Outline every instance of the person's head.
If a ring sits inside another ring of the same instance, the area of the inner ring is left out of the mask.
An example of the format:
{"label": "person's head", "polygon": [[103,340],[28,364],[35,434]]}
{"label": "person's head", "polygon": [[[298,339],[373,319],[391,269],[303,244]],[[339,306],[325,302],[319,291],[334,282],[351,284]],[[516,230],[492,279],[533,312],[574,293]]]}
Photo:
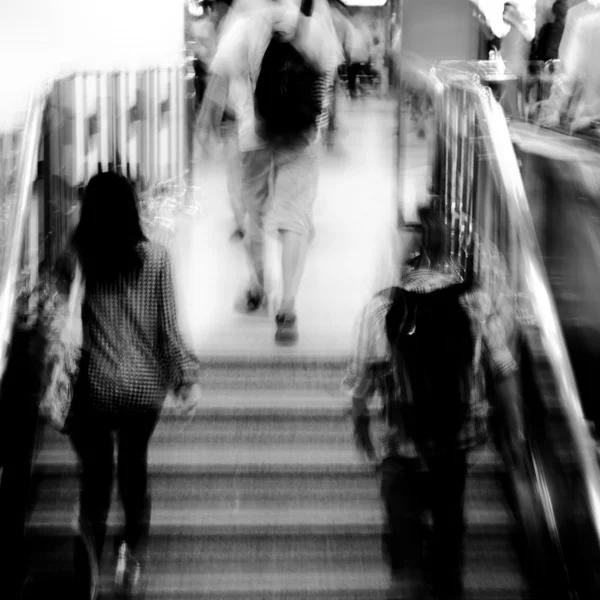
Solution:
{"label": "person's head", "polygon": [[568,10],[568,6],[566,0],[557,0],[552,6],[552,12],[556,21],[562,22],[566,20]]}
{"label": "person's head", "polygon": [[301,0],[271,0],[273,12],[273,29],[285,39],[291,39],[295,34],[299,21],[300,14]]}
{"label": "person's head", "polygon": [[137,203],[137,197],[133,187],[125,177],[113,172],[103,172],[93,176],[84,190],[79,222],[73,237],[73,244],[80,260],[86,280],[92,282],[100,282],[112,281],[120,274],[127,274],[137,269],[141,263],[137,249],[139,242],[146,239],[142,231]]}
{"label": "person's head", "polygon": [[430,265],[438,265],[445,260],[446,244],[446,227],[443,219],[439,212],[430,206],[420,207],[418,211],[419,220],[422,228],[422,235],[421,252],[429,261]]}

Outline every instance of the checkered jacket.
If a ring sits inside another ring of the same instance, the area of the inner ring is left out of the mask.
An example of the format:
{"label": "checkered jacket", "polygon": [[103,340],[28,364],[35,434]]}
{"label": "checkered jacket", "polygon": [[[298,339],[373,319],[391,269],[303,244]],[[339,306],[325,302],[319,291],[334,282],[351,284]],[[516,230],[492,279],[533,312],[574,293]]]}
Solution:
{"label": "checkered jacket", "polygon": [[[488,406],[485,393],[485,371],[481,366],[484,361],[495,377],[507,376],[516,370],[516,364],[507,346],[506,333],[511,326],[512,313],[503,304],[509,303],[510,291],[506,284],[505,269],[497,255],[487,255],[487,269],[491,269],[487,289],[475,288],[460,299],[469,316],[475,347],[468,415],[459,433],[458,448],[466,450],[482,443],[487,439],[487,422]],[[349,396],[370,401],[378,395],[383,404],[403,401],[396,384],[391,361],[391,352],[386,333],[385,320],[392,301],[381,293],[372,299],[358,317],[353,354],[342,386]],[[419,457],[414,441],[408,437],[401,424],[385,423],[382,440],[382,456]],[[408,273],[399,284],[404,289],[424,293],[445,287],[458,281],[458,277],[422,269]]]}
{"label": "checkered jacket", "polygon": [[196,382],[199,376],[199,363],[185,345],[178,326],[170,257],[164,246],[144,240],[138,246],[143,262],[138,276],[119,277],[114,283],[96,286],[86,291],[82,308],[82,318],[86,340],[83,354],[88,357],[87,366],[80,371],[85,383],[79,388],[86,391],[82,402],[90,402],[95,410],[102,412],[141,411],[155,410],[161,407],[169,389],[178,390],[182,385]]}

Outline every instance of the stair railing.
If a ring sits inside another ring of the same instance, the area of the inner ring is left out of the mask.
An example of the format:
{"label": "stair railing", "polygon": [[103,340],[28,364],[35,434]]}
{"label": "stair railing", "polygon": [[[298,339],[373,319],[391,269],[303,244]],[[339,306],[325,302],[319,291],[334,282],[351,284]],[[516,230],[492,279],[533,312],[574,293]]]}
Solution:
{"label": "stair railing", "polygon": [[[29,302],[23,307],[23,289],[33,289],[37,282],[39,202],[34,190],[44,113],[49,90],[49,86],[44,86],[29,97],[24,124],[20,130],[0,136],[0,205],[1,209],[0,266],[0,576],[5,596],[12,599],[19,589],[25,523],[29,504],[32,459],[36,435],[38,398],[42,380],[44,346],[43,339],[33,323],[26,318],[29,311]],[[25,296],[25,300],[31,300],[32,296]]]}
{"label": "stair railing", "polygon": [[[543,264],[521,175],[504,114],[489,88],[482,86],[474,72],[463,72],[440,65],[431,74],[435,96],[432,182],[431,193],[445,217],[450,232],[448,254],[464,273],[469,269],[479,270],[482,248],[490,242],[496,246],[506,262],[515,300],[520,330],[525,332],[527,346],[534,354],[537,386],[541,391],[541,406],[523,406],[536,416],[528,421],[532,466],[530,474],[537,504],[542,510],[549,542],[555,546],[569,593],[576,589],[579,598],[597,597],[600,586],[593,561],[600,555],[600,472],[596,458],[595,447],[585,420],[559,320]],[[566,439],[567,459],[559,453],[559,441],[553,438],[555,426]],[[559,415],[560,425],[555,425],[547,415]],[[577,539],[586,543],[581,550],[577,550]],[[484,287],[486,274],[484,269],[480,274]]]}
{"label": "stair railing", "polygon": [[[36,214],[32,199],[33,186],[37,176],[37,167],[44,112],[50,88],[46,86],[30,96],[24,124],[21,130],[0,135],[0,189],[1,227],[2,235],[0,241],[0,381],[5,369],[15,315],[15,304],[20,286],[23,282],[21,269],[26,268],[26,286],[33,287],[37,280],[36,270],[29,267],[37,261],[37,224],[35,220]],[[28,238],[29,244],[27,255],[24,256],[24,243]]]}

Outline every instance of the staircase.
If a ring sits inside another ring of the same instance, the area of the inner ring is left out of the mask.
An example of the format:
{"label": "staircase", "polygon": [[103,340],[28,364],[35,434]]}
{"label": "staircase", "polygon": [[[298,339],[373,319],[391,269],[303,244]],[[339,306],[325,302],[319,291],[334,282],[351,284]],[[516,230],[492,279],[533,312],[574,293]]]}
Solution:
{"label": "staircase", "polygon": [[[203,370],[204,401],[193,421],[186,421],[167,408],[152,440],[150,457],[153,495],[152,539],[147,598],[159,600],[274,600],[371,600],[384,599],[388,579],[380,548],[381,513],[376,473],[359,458],[353,446],[346,399],[338,392],[346,360],[289,357],[283,358],[226,358],[207,361]],[[526,589],[514,551],[515,527],[497,479],[501,469],[493,452],[486,448],[475,455],[468,485],[467,599],[514,600],[527,598]],[[47,431],[36,467],[40,495],[29,528],[31,540],[30,591],[28,598],[47,598],[50,589],[69,578],[71,566],[71,539],[77,492],[75,461],[66,439]],[[115,501],[102,570],[103,598],[110,598],[114,563],[111,540],[121,517]]]}

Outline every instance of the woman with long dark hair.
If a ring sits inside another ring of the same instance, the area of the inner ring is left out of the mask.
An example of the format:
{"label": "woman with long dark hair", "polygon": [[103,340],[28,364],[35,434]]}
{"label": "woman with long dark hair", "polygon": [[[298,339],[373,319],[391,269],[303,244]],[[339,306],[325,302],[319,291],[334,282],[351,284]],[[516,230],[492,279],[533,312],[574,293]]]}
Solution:
{"label": "woman with long dark hair", "polygon": [[197,400],[198,362],[185,346],[178,328],[171,266],[167,249],[147,240],[141,228],[135,191],[126,178],[113,172],[96,174],[88,183],[83,199],[80,220],[72,240],[72,249],[81,268],[85,285],[82,315],[84,333],[83,356],[73,404],[70,433],[80,464],[80,529],[75,553],[77,578],[82,598],[94,597],[89,560],[90,553],[93,565],[99,563],[106,533],[114,470],[113,455],[115,438],[118,446],[117,476],[125,517],[124,532],[119,548],[116,582],[120,588],[131,591],[139,583],[141,564],[149,532],[150,516],[147,464],[148,444],[158,420],[164,400],[169,390],[179,393],[189,406]]}

